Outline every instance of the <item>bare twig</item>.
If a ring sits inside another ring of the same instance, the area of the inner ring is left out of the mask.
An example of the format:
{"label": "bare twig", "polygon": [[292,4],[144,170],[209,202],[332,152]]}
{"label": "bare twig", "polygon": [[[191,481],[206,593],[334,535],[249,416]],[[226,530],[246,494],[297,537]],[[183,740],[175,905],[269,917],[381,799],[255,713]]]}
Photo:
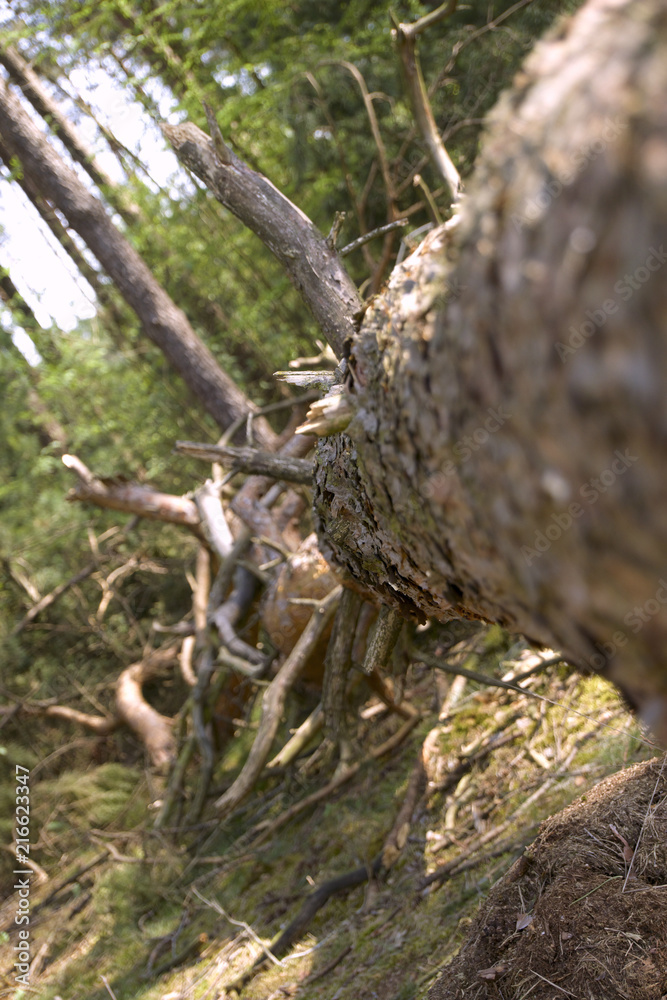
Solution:
{"label": "bare twig", "polygon": [[286,481],[311,485],[313,477],[313,463],[310,459],[289,458],[250,448],[239,448],[217,445],[202,444],[186,441],[176,441],[175,452],[208,461],[216,462],[227,461],[233,469],[267,476]]}
{"label": "bare twig", "polygon": [[52,605],[70,589],[89,577],[98,569],[98,563],[95,562],[88,565],[39,600],[14,627],[11,634],[15,637],[42,612],[47,608]]}
{"label": "bare twig", "polygon": [[294,732],[290,739],[274,758],[266,764],[268,769],[285,766],[292,762],[301,751],[322,728],[324,721],[324,716],[321,701],[308,717]]}
{"label": "bare twig", "polygon": [[456,0],[451,0],[411,25],[395,22],[393,34],[396,38],[405,82],[416,123],[429,152],[432,162],[447,185],[451,194],[452,199],[455,203],[460,196],[461,182],[460,176],[444,146],[434,119],[423,77],[416,47],[416,36],[430,25],[453,13],[456,8]]}
{"label": "bare twig", "polygon": [[232,785],[215,803],[217,809],[224,814],[231,812],[249,793],[261,771],[269,755],[272,743],[278,729],[287,693],[302,671],[308,656],[334,614],[341,596],[342,589],[339,585],[322,602],[320,608],[315,611],[300,638],[278,673],[264,693],[262,701],[262,717],[257,735],[241,773]]}
{"label": "bare twig", "polygon": [[354,64],[344,60],[324,60],[322,64],[339,66],[347,71],[352,76],[360,90],[377,150],[387,198],[387,211],[390,222],[395,220],[397,214],[395,185],[389,166],[389,162],[377,119],[373,103],[373,96],[369,92],[364,77]]}
{"label": "bare twig", "polygon": [[267,958],[276,965],[282,966],[282,963],[263,942],[250,925],[244,921],[233,918],[227,914],[217,901],[208,899],[202,895],[196,887],[193,887],[192,891],[195,896],[208,907],[212,909],[234,926],[242,927],[248,935],[262,950]]}
{"label": "bare twig", "polygon": [[378,237],[386,234],[396,229],[406,227],[409,223],[409,218],[401,218],[392,222],[388,223],[362,235],[338,251],[341,257],[345,256],[362,247],[370,241]]}

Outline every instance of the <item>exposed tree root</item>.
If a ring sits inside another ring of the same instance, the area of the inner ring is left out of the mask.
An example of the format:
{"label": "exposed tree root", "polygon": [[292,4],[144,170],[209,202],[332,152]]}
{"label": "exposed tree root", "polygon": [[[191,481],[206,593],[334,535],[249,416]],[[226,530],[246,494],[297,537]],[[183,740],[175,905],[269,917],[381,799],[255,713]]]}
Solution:
{"label": "exposed tree root", "polygon": [[143,696],[142,685],[178,656],[178,646],[174,645],[155,650],[144,659],[128,667],[119,677],[116,687],[116,701],[119,715],[137,734],[144,744],[154,767],[161,772],[170,767],[176,757],[176,747],[172,729],[172,721],[159,713],[146,702]]}

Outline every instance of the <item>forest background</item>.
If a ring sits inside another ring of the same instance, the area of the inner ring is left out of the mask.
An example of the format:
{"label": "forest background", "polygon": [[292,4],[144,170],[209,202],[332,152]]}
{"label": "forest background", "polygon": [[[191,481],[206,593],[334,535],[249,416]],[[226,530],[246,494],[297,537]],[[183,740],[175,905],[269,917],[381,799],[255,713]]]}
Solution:
{"label": "forest background", "polygon": [[[109,717],[118,675],[161,641],[155,625],[171,628],[191,615],[200,541],[182,528],[65,500],[75,477],[62,455],[76,455],[95,476],[183,496],[205,478],[200,460],[173,451],[176,440],[216,442],[222,428],[144,331],[133,309],[57,208],[33,189],[19,162],[0,148],[2,184],[21,187],[27,207],[95,303],[95,313],[66,330],[45,322],[24,268],[5,267],[0,278],[0,661],[3,761],[33,770],[35,862],[48,874],[79,888],[67,902],[71,933],[42,937],[40,995],[109,996],[99,976],[115,976],[117,996],[162,996],[152,981],[166,962],[155,942],[168,941],[174,968],[193,963],[220,929],[205,924],[205,905],[183,905],[190,853],[203,847],[193,827],[151,843],[149,806],[163,787],[147,765],[145,746],[131,730],[92,736],[77,721],[47,714],[54,704]],[[234,154],[268,178],[326,234],[335,226],[338,248],[396,219],[406,223],[349,252],[344,264],[365,299],[380,290],[395,263],[451,210],[451,194],[434,168],[415,122],[392,33],[393,20],[415,22],[434,8],[418,2],[186,2],[31,2],[16,0],[0,25],[0,63],[21,103],[140,255],[227,376],[259,407],[284,404],[301,393],[272,377],[296,358],[321,354],[321,335],[280,265],[264,246],[181,165],[157,181],[134,136],[110,127],[105,101],[94,99],[111,78],[121,101],[139,108],[152,141],[162,142],[160,123],[192,121],[208,132],[207,104]],[[528,52],[557,16],[575,10],[577,3],[519,1],[463,5],[419,36],[419,54],[435,121],[463,182],[475,163],[485,116]],[[409,786],[411,755],[373,776],[313,827],[275,842],[276,858],[294,856],[294,841],[306,836],[308,864],[343,871],[374,853],[357,842],[365,829],[375,844],[396,805],[396,789]],[[424,990],[462,935],[462,902],[439,915],[452,932],[440,956],[431,913],[425,938],[399,915],[381,960],[357,959],[378,996],[408,998]],[[600,739],[597,757],[578,758],[568,786],[550,788],[542,803],[545,815],[621,764],[649,757],[652,751],[602,680],[576,678],[579,710],[620,727],[629,738]],[[225,898],[233,901],[248,893],[243,919],[276,930],[291,897],[284,883],[265,884],[262,905],[249,891],[258,873],[236,867]],[[464,662],[500,674],[527,651],[499,629],[465,636]],[[216,763],[217,790],[239,771],[256,718],[251,700],[241,713],[236,738]],[[414,670],[411,690],[423,716],[413,736],[423,742],[429,710],[447,694],[430,670]],[[74,164],[72,142],[50,109],[41,114],[19,77],[27,67],[90,154]],[[179,676],[169,676],[146,693],[166,716],[176,716],[188,694]],[[500,707],[485,694],[456,732],[490,733]],[[5,786],[0,827],[3,844],[13,840],[13,785]],[[552,701],[575,692],[554,659]],[[311,712],[313,695],[307,689],[288,720],[293,729]],[[409,952],[422,966],[418,977],[403,975],[399,953],[407,939]],[[273,433],[283,432],[291,410],[279,408],[266,414]],[[292,776],[280,793],[285,807],[307,779]],[[81,871],[103,843],[103,859],[90,883]],[[0,857],[2,885],[10,890],[13,858]],[[464,903],[474,907],[483,881],[463,887]],[[549,768],[549,754],[535,744],[531,766]],[[308,996],[345,996],[325,980]],[[255,614],[246,630],[266,648]],[[264,855],[259,868],[270,879],[278,864]],[[248,820],[242,816],[226,835],[232,844]],[[293,989],[290,976],[280,985],[275,969],[271,989]],[[76,88],[84,72],[90,82],[85,100]],[[228,847],[207,844],[207,856],[224,855]],[[357,847],[346,857],[343,842],[351,832]],[[150,929],[146,941],[137,934],[137,920]],[[304,537],[309,528],[307,513],[298,527]],[[343,908],[328,919],[345,921]],[[104,839],[111,828],[121,840]]]}

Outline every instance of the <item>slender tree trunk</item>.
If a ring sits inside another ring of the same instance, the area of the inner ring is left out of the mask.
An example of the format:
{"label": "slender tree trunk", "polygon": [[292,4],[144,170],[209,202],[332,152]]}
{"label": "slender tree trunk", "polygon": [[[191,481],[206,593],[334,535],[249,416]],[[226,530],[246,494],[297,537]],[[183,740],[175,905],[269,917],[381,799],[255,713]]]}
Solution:
{"label": "slender tree trunk", "polygon": [[[222,428],[254,409],[253,405],[221,368],[210,351],[196,336],[186,317],[157,282],[140,256],[114,226],[101,202],[91,194],[65,164],[34,124],[3,81],[0,85],[0,139],[41,192],[63,213],[69,224],[83,239],[113,280],[125,300],[137,314],[147,335],[160,349],[204,407]],[[275,442],[275,436],[266,422],[261,418],[255,421],[256,438],[261,447],[271,448]]]}
{"label": "slender tree trunk", "polygon": [[123,325],[123,316],[118,303],[115,299],[113,286],[105,286],[101,280],[101,275],[89,262],[57,215],[51,204],[42,196],[36,186],[28,175],[12,175],[12,155],[0,140],[0,158],[7,168],[13,181],[17,183],[55,239],[67,254],[93,290],[110,323],[119,330]]}
{"label": "slender tree trunk", "polygon": [[0,49],[0,64],[4,66],[13,81],[17,83],[26,98],[38,113],[50,126],[56,135],[60,138],[73,160],[81,165],[98,187],[103,190],[110,203],[126,222],[130,223],[134,220],[137,210],[135,206],[130,206],[126,197],[96,160],[94,152],[83,140],[76,129],[63,113],[57,101],[53,99],[37,73],[14,46],[9,45]]}
{"label": "slender tree trunk", "polygon": [[323,439],[319,447],[316,508],[321,549],[362,591],[415,617],[474,616],[494,621],[561,650],[577,666],[601,670],[617,683],[667,743],[667,463],[667,8],[656,0],[592,0],[561,32],[539,45],[494,115],[458,227],[437,231],[392,277],[386,291],[373,302],[351,351],[347,396],[354,413],[346,433]]}

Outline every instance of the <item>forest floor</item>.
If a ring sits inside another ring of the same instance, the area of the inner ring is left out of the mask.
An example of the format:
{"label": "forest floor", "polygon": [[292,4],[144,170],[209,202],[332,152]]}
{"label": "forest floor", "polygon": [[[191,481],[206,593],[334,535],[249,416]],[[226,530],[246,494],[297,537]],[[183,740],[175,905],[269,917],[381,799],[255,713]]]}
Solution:
{"label": "forest floor", "polygon": [[[357,749],[362,763],[354,777],[281,826],[284,810],[331,782],[336,766],[332,747],[320,738],[293,766],[264,773],[247,802],[222,824],[210,809],[196,826],[155,832],[150,805],[160,794],[155,777],[140,768],[141,753],[129,737],[73,739],[61,752],[62,729],[53,729],[54,747],[31,786],[31,829],[39,868],[30,879],[30,987],[17,986],[14,969],[18,896],[11,892],[11,870],[2,869],[6,898],[0,909],[0,996],[101,1000],[224,998],[258,959],[265,961],[242,987],[243,1000],[338,1000],[423,998],[466,940],[467,976],[436,988],[437,996],[546,1000],[571,996],[652,1000],[666,993],[667,933],[655,899],[663,900],[667,878],[667,789],[659,764],[639,771],[643,790],[632,806],[620,777],[611,792],[589,790],[625,767],[656,757],[656,752],[611,687],[597,677],[582,677],[555,661],[521,682],[525,694],[450,676],[415,662],[407,673],[404,697],[421,714],[411,726],[368,691],[357,696]],[[448,661],[498,678],[521,674],[536,654],[494,628],[477,632],[450,651]],[[215,775],[215,794],[228,786],[248,751],[255,724],[252,717],[223,753]],[[646,877],[654,895],[626,895],[622,914],[611,895],[631,877]],[[576,955],[582,992],[572,991],[564,957],[586,941],[587,965]],[[352,871],[347,891],[334,891],[319,908],[313,904],[316,888]],[[296,917],[300,927],[287,953],[275,959],[270,948]],[[303,688],[300,719],[287,719],[281,737],[311,711],[319,696]],[[370,752],[400,732],[405,737],[377,759]],[[579,874],[563,869],[563,854],[581,864]],[[537,929],[561,919],[555,945],[552,934]],[[583,795],[573,811],[539,826]],[[372,867],[384,848],[384,867],[376,878]],[[595,937],[590,920],[615,933]],[[386,855],[389,832],[399,848]],[[14,759],[21,748],[8,744],[7,758]],[[551,966],[546,959],[542,939],[551,947]],[[640,838],[647,851],[633,859]],[[415,797],[421,767],[425,781]],[[414,807],[401,810],[410,794]]]}

